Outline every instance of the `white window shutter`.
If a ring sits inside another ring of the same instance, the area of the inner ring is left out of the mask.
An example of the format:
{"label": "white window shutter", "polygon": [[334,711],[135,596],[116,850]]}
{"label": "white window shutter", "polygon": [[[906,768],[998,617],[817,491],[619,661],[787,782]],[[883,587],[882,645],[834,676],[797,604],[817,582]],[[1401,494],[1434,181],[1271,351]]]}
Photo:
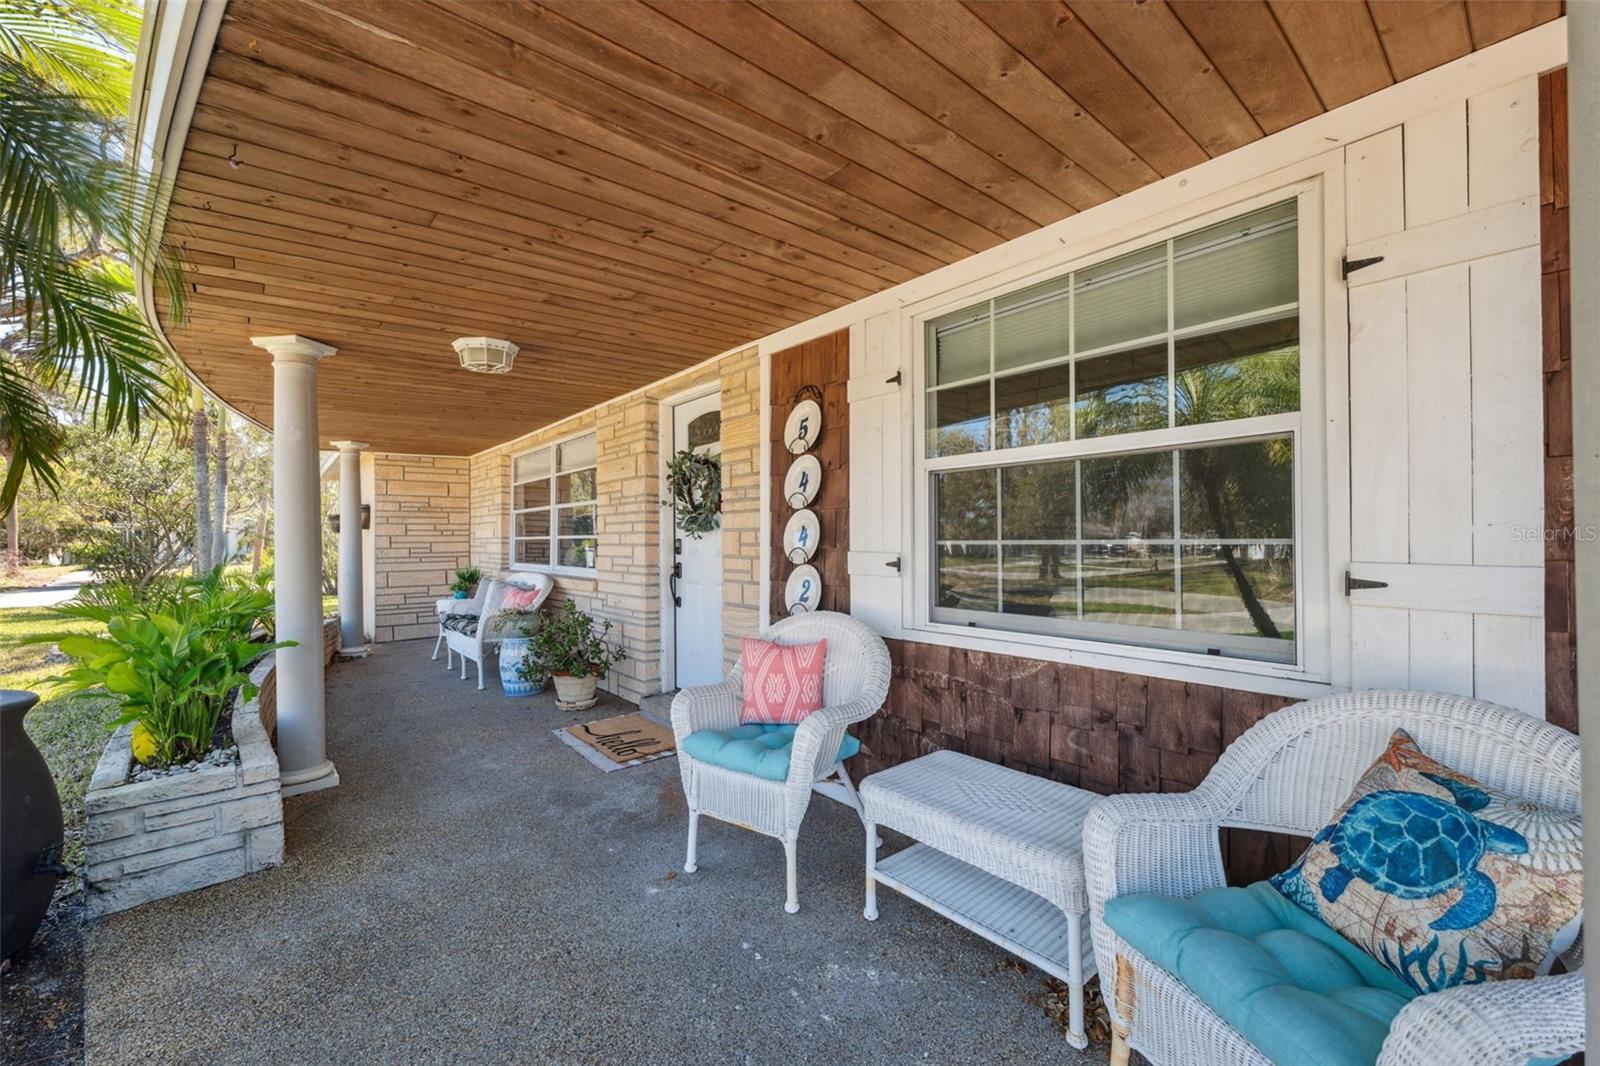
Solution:
{"label": "white window shutter", "polygon": [[897,314],[890,312],[856,323],[851,329],[851,376],[848,388],[850,416],[850,539],[848,560],[851,613],[881,633],[896,633],[902,626],[902,580],[906,571],[903,514],[909,463],[903,399],[910,375],[905,364]]}
{"label": "white window shutter", "polygon": [[1347,148],[1347,260],[1359,268],[1349,275],[1351,471],[1352,687],[1418,688],[1475,696],[1544,715],[1543,441],[1537,83],[1529,77],[1357,142]]}

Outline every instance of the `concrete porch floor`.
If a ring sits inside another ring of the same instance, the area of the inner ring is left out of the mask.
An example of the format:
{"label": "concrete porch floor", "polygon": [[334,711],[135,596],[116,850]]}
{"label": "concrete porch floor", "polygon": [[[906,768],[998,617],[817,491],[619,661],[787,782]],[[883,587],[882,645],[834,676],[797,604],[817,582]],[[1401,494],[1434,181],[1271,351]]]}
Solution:
{"label": "concrete porch floor", "polygon": [[429,659],[431,640],[379,645],[371,658],[330,668],[327,746],[343,781],[338,789],[287,800],[288,856],[282,868],[110,917],[92,926],[86,953],[85,1037],[88,1062],[580,1061],[585,1062],[1106,1062],[1104,1047],[1075,1053],[1035,1004],[1043,975],[997,970],[1004,952],[890,891],[880,892],[880,921],[861,918],[862,830],[852,811],[819,796],[801,833],[800,914],[784,915],[782,849],[776,841],[713,821],[702,821],[699,873],[682,873],[685,813],[675,758],[605,775],[550,734],[557,726],[632,709],[614,698],[578,717],[556,710],[551,695],[506,700],[493,680],[483,693]]}

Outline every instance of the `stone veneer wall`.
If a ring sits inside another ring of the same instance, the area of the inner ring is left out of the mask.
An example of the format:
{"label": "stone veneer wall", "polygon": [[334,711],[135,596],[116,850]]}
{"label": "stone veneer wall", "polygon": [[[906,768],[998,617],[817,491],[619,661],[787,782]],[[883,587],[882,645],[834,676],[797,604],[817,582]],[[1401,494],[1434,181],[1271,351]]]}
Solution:
{"label": "stone veneer wall", "polygon": [[660,437],[661,399],[717,380],[721,385],[723,466],[724,642],[728,656],[737,657],[739,636],[755,633],[759,626],[760,366],[757,350],[750,349],[655,383],[650,387],[472,457],[463,485],[470,485],[470,505],[464,523],[472,563],[488,572],[508,567],[510,476],[513,455],[592,430],[597,439],[597,570],[594,576],[558,576],[550,610],[569,597],[595,616],[611,620],[628,657],[603,683],[608,690],[631,701],[660,691],[662,653],[660,543],[662,505]]}
{"label": "stone veneer wall", "polygon": [[755,350],[727,358],[720,366],[722,411],[721,434],[723,485],[722,543],[723,559],[723,602],[722,621],[726,666],[730,667],[740,658],[742,637],[755,635],[760,629],[761,444],[760,435],[761,367]]}
{"label": "stone veneer wall", "polygon": [[463,457],[375,454],[372,511],[374,570],[374,641],[381,642],[432,636],[438,631],[433,601],[448,594],[454,570],[467,565],[470,557],[469,460]]}
{"label": "stone veneer wall", "polygon": [[[285,838],[279,764],[269,733],[275,718],[275,656],[268,654],[249,674],[260,691],[235,711],[231,726],[240,761],[232,765],[204,765],[189,772],[137,782],[127,781],[132,764],[131,723],[118,728],[102,755],[85,796],[85,899],[92,918],[253,873],[283,862]],[[264,701],[271,713],[262,715]]]}

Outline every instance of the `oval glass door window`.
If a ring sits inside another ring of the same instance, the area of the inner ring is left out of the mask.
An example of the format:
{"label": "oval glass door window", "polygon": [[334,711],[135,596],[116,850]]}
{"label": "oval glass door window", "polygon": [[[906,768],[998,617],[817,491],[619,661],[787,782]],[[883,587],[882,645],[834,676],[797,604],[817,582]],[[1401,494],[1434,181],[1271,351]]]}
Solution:
{"label": "oval glass door window", "polygon": [[692,419],[686,428],[686,446],[690,449],[698,449],[720,442],[721,420],[721,413],[718,409],[706,412]]}
{"label": "oval glass door window", "polygon": [[790,614],[811,612],[819,609],[822,584],[820,574],[815,567],[808,564],[797,567],[788,578],[785,591],[785,604]]}
{"label": "oval glass door window", "polygon": [[807,399],[796,405],[786,420],[784,438],[788,450],[793,454],[800,454],[810,451],[820,435],[822,427],[822,410],[816,401]]}
{"label": "oval glass door window", "polygon": [[820,489],[822,470],[819,459],[815,455],[805,454],[796,459],[789,468],[785,476],[784,489],[785,499],[792,508],[808,507],[815,499]]}
{"label": "oval glass door window", "polygon": [[786,555],[791,563],[807,563],[816,554],[820,539],[820,520],[817,514],[809,509],[803,509],[795,512],[789,520],[784,531],[783,544]]}

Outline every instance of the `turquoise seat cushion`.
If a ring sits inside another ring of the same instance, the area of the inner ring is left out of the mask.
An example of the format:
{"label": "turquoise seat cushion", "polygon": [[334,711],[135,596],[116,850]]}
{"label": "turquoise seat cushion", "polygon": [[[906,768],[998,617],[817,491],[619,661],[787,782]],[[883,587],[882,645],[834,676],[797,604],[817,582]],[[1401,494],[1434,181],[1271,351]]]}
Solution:
{"label": "turquoise seat cushion", "polygon": [[[797,725],[747,724],[727,730],[704,730],[691,734],[682,744],[683,751],[693,758],[725,768],[775,781],[787,780],[792,745]],[[845,760],[860,752],[860,741],[846,734],[837,754],[837,760]]]}
{"label": "turquoise seat cushion", "polygon": [[1272,1061],[1283,1066],[1357,1066],[1374,1063],[1395,1016],[1416,993],[1388,969],[1263,881],[1243,888],[1216,888],[1185,899],[1139,894],[1110,899],[1105,908],[1105,923],[1133,948],[1177,979]]}

